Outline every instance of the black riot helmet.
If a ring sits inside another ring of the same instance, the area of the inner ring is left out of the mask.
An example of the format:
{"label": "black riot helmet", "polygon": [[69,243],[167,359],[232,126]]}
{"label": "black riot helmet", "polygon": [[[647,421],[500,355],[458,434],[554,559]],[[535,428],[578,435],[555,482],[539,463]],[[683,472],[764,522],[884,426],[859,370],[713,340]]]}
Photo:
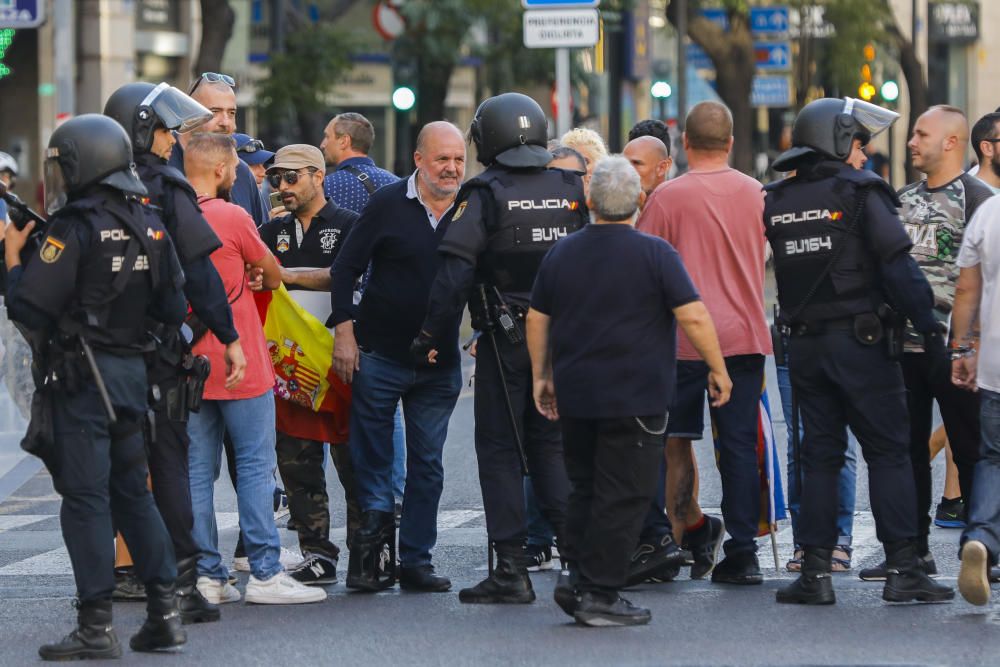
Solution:
{"label": "black riot helmet", "polygon": [[477,160],[487,167],[495,162],[505,166],[514,168],[545,167],[552,159],[552,155],[546,150],[547,136],[547,124],[545,115],[538,103],[528,96],[518,93],[505,93],[486,100],[479,105],[469,133],[477,149]]}
{"label": "black riot helmet", "polygon": [[212,118],[212,112],[178,89],[166,83],[154,84],[142,82],[123,85],[108,98],[104,110],[104,114],[118,121],[129,134],[136,154],[149,152],[153,143],[155,128],[161,127],[183,133],[192,131]]}
{"label": "black riot helmet", "polygon": [[861,100],[847,97],[842,99],[832,98],[822,98],[807,104],[796,117],[792,131],[792,147],[777,158],[771,167],[777,171],[788,171],[796,168],[804,156],[818,155],[841,161],[850,155],[853,139],[860,138],[865,145],[875,136],[887,128],[899,117],[898,113]]}
{"label": "black riot helmet", "polygon": [[129,136],[121,125],[109,117],[98,114],[86,114],[72,118],[61,125],[52,133],[47,149],[44,170],[44,177],[46,210],[50,215],[64,206],[70,198],[75,198],[94,185],[104,184],[126,193],[146,195],[147,191],[136,173],[132,159],[132,149]]}

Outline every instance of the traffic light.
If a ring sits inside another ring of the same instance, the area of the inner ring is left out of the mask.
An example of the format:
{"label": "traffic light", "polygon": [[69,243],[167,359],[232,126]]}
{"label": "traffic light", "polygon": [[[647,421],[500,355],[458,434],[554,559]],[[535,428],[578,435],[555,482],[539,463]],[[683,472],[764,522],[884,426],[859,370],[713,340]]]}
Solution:
{"label": "traffic light", "polygon": [[858,89],[858,94],[860,98],[866,101],[871,101],[875,96],[877,91],[875,87],[872,83],[872,65],[876,55],[875,49],[873,44],[869,43],[863,47],[862,54],[865,61],[861,68],[861,83]]}
{"label": "traffic light", "polygon": [[657,80],[652,83],[650,90],[651,94],[654,98],[661,99],[669,98],[672,93],[672,88],[668,82],[663,80]]}
{"label": "traffic light", "polygon": [[393,106],[400,111],[409,111],[415,105],[416,97],[415,92],[408,86],[397,86],[394,90],[391,97]]}
{"label": "traffic light", "polygon": [[9,48],[13,40],[15,33],[14,29],[7,28],[3,29],[0,29],[0,80],[11,74],[12,70],[8,67],[4,61],[7,49]]}
{"label": "traffic light", "polygon": [[893,80],[887,80],[881,85],[880,93],[883,100],[891,103],[896,101],[899,96],[899,85]]}

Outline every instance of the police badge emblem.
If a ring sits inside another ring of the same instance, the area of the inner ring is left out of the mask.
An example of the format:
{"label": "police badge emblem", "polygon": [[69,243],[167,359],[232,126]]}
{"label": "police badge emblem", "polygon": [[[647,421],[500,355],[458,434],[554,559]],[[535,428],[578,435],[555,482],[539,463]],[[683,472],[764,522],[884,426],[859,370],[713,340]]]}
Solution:
{"label": "police badge emblem", "polygon": [[453,222],[458,220],[464,213],[466,209],[468,201],[462,201],[459,205],[452,217]]}
{"label": "police badge emblem", "polygon": [[279,253],[283,253],[288,251],[290,247],[290,235],[286,234],[279,234],[277,237],[277,244],[276,248]]}
{"label": "police badge emblem", "polygon": [[40,250],[40,256],[42,260],[47,263],[53,263],[57,261],[65,248],[65,243],[52,237],[47,237]]}

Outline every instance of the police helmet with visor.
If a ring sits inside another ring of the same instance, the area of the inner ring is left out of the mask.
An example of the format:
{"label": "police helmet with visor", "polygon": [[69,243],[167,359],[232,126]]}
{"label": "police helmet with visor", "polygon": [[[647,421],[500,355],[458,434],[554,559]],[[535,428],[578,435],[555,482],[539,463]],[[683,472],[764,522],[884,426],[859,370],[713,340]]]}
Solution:
{"label": "police helmet with visor", "polygon": [[157,85],[143,82],[125,84],[114,92],[105,103],[104,114],[118,121],[129,134],[136,154],[148,153],[153,146],[155,128],[163,128],[183,133],[192,131],[212,119],[213,115],[209,110],[186,94],[164,82]]}
{"label": "police helmet with visor", "polygon": [[477,160],[487,167],[495,162],[507,167],[516,168],[545,167],[553,158],[546,148],[547,138],[547,122],[543,110],[531,97],[518,93],[506,93],[487,99],[480,104],[471,125],[470,134],[477,151]]}
{"label": "police helmet with visor", "polygon": [[132,159],[132,146],[128,135],[124,128],[112,118],[98,114],[85,114],[66,121],[53,132],[48,145],[44,167],[44,178],[46,211],[51,215],[67,204],[70,198],[78,197],[94,185],[103,184],[127,193],[146,195],[147,191],[136,173]]}
{"label": "police helmet with visor", "polygon": [[898,113],[861,100],[846,97],[842,99],[832,98],[823,98],[807,104],[796,117],[792,131],[792,148],[780,155],[771,166],[777,171],[788,171],[796,168],[806,156],[822,156],[843,162],[850,154],[855,137],[865,145],[875,136],[886,129],[899,117]]}

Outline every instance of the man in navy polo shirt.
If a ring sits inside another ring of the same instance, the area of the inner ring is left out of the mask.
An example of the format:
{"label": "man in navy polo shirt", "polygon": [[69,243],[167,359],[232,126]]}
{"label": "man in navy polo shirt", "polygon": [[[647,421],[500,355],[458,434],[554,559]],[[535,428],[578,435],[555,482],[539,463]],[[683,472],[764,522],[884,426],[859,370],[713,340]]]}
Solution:
{"label": "man in navy polo shirt", "polygon": [[[358,215],[323,197],[324,157],[317,147],[304,144],[293,144],[279,149],[266,173],[271,189],[280,193],[283,206],[289,213],[265,224],[259,230],[262,239],[280,263],[282,282],[293,295],[316,292],[297,299],[324,322],[330,311],[330,268]],[[350,454],[331,417],[281,399],[276,402],[276,445],[278,469],[287,494],[291,518],[296,528],[304,560],[291,571],[292,578],[307,585],[323,585],[337,583],[336,571],[340,550],[330,539],[329,501],[324,470],[324,443],[329,441],[331,457],[345,492],[348,523],[348,545],[359,522],[360,513],[356,499]],[[325,311],[317,312],[313,303],[323,304]]]}
{"label": "man in navy polo shirt", "polygon": [[335,116],[325,128],[323,141],[320,146],[328,165],[334,167],[334,171],[327,176],[324,183],[324,191],[327,198],[337,202],[341,206],[360,214],[373,192],[382,186],[400,180],[394,174],[378,167],[368,155],[374,142],[374,129],[369,120],[359,113],[347,112]]}
{"label": "man in navy polo shirt", "polygon": [[564,556],[570,571],[561,576],[554,595],[559,606],[580,624],[597,626],[646,624],[652,618],[648,610],[635,607],[617,593],[626,583],[632,552],[656,486],[664,449],[667,414],[674,391],[677,322],[709,366],[708,385],[714,407],[728,402],[731,385],[710,315],[700,299],[676,251],[666,241],[637,232],[632,225],[645,196],[638,176],[627,159],[617,156],[598,161],[591,180],[587,203],[593,223],[563,239],[549,251],[536,277],[526,324],[536,406],[545,417],[561,422],[565,460],[572,487],[568,510]]}

